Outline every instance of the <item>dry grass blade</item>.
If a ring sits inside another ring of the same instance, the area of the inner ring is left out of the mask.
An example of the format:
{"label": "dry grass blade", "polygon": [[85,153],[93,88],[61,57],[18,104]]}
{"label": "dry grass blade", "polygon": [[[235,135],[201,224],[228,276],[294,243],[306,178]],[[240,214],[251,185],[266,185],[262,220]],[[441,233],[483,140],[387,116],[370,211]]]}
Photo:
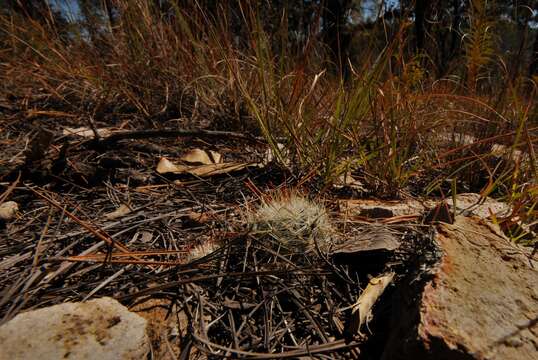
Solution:
{"label": "dry grass blade", "polygon": [[129,253],[129,249],[113,240],[113,239],[102,230],[96,229],[91,225],[84,221],[80,219],[70,212],[65,210],[63,206],[54,200],[31,187],[28,187],[28,189],[41,198],[46,201],[53,206],[64,213],[64,214],[84,228],[89,232],[107,244],[125,253]]}

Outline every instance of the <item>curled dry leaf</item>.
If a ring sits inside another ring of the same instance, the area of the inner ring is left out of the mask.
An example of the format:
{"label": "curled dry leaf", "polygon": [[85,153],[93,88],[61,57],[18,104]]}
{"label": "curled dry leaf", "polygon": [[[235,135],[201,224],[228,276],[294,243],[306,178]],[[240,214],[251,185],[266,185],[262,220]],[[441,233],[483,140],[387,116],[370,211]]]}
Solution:
{"label": "curled dry leaf", "polygon": [[16,202],[12,201],[8,201],[1,204],[0,205],[0,219],[7,221],[7,220],[11,220],[16,214],[19,209],[18,205]]}
{"label": "curled dry leaf", "polygon": [[227,173],[244,169],[250,166],[258,166],[254,163],[240,163],[234,162],[209,164],[205,165],[187,165],[175,164],[163,157],[160,160],[157,166],[157,172],[161,174],[171,173],[178,174],[189,174],[197,176],[204,177]]}
{"label": "curled dry leaf", "polygon": [[153,239],[153,235],[151,232],[147,231],[139,231],[141,232],[137,233],[138,237],[138,241],[139,241],[142,243],[150,243]]}
{"label": "curled dry leaf", "polygon": [[181,172],[184,167],[185,166],[178,166],[174,164],[166,158],[162,157],[159,162],[157,166],[156,171],[161,174],[170,173]]}
{"label": "curled dry leaf", "polygon": [[222,155],[220,153],[210,150],[209,152],[215,164],[216,163],[222,163],[223,161]]}

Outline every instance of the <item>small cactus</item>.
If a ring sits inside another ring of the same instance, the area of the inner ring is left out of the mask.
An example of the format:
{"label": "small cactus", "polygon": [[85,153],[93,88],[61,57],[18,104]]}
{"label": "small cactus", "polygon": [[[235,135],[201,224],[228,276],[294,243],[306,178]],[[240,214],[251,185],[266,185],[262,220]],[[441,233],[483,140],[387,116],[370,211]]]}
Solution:
{"label": "small cactus", "polygon": [[316,245],[323,251],[327,251],[331,244],[334,231],[326,211],[323,206],[298,195],[287,195],[264,203],[251,217],[249,221],[253,231],[266,233],[276,240],[290,251],[303,251],[315,250]]}

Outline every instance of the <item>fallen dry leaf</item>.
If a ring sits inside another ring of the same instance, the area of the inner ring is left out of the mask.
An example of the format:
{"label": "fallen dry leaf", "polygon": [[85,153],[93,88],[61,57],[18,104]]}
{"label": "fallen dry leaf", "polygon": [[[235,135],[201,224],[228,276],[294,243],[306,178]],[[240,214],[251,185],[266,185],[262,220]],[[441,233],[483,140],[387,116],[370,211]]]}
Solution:
{"label": "fallen dry leaf", "polygon": [[[84,127],[74,128],[66,127],[62,132],[64,136],[73,135],[79,136],[85,138],[91,138],[95,137],[95,135],[92,129],[88,127]],[[109,128],[99,128],[101,129],[97,129],[97,132],[100,137],[107,137],[112,134],[112,130]]]}
{"label": "fallen dry leaf", "polygon": [[199,165],[187,165],[175,164],[163,157],[160,160],[157,166],[157,172],[161,174],[171,173],[178,174],[189,174],[202,177],[210,176],[227,173],[240,170],[250,166],[258,166],[258,164],[252,163],[238,163],[234,162]]}
{"label": "fallen dry leaf", "polygon": [[122,204],[115,210],[111,212],[104,215],[105,218],[109,220],[115,219],[126,215],[130,213],[132,211],[131,210],[128,205]]}
{"label": "fallen dry leaf", "polygon": [[191,150],[182,157],[181,160],[187,163],[201,165],[206,165],[218,163],[222,163],[222,156],[218,152],[212,151],[207,151],[196,148]]}
{"label": "fallen dry leaf", "polygon": [[381,296],[387,287],[393,280],[395,273],[391,272],[391,273],[381,275],[375,278],[371,279],[365,290],[361,294],[359,298],[352,308],[352,313],[347,332],[351,335],[360,334],[361,327],[372,319],[372,315],[371,311],[373,306]]}
{"label": "fallen dry leaf", "polygon": [[219,163],[223,162],[222,155],[220,153],[210,150],[209,149],[209,154],[210,152],[212,158],[214,161],[214,163]]}
{"label": "fallen dry leaf", "polygon": [[153,238],[153,234],[151,232],[147,231],[139,231],[141,232],[137,233],[138,237],[138,241],[139,241],[142,243],[149,243],[151,242]]}
{"label": "fallen dry leaf", "polygon": [[7,221],[7,220],[11,220],[16,214],[19,209],[18,205],[16,202],[12,201],[8,201],[1,204],[0,205],[0,219]]}
{"label": "fallen dry leaf", "polygon": [[174,173],[180,171],[181,173],[181,169],[178,169],[178,166],[177,166],[170,161],[164,157],[162,157],[159,162],[157,166],[156,171],[161,174],[170,173]]}

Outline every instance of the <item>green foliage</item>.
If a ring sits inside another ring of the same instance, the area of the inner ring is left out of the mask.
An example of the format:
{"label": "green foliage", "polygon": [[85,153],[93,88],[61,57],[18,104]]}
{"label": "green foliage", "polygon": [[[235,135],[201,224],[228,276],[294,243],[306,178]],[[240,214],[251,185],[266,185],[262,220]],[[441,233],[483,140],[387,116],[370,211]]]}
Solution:
{"label": "green foliage", "polygon": [[476,91],[477,83],[482,76],[486,66],[492,61],[495,45],[493,31],[494,22],[489,18],[488,11],[488,0],[472,0],[470,3],[470,8],[467,15],[468,16],[469,28],[463,36],[467,74],[467,86],[472,92]]}

